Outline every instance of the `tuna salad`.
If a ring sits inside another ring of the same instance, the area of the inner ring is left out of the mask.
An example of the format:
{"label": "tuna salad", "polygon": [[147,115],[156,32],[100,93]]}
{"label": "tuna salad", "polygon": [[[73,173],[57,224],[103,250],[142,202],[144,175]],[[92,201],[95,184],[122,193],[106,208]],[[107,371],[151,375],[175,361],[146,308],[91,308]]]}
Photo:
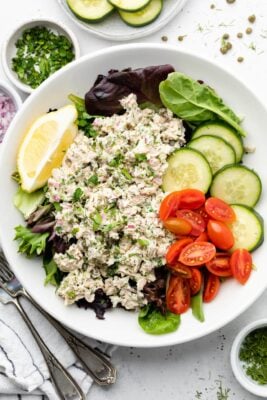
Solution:
{"label": "tuna salad", "polygon": [[135,309],[147,303],[143,290],[146,284],[155,280],[155,268],[165,265],[165,256],[167,248],[173,240],[173,235],[164,229],[158,218],[159,205],[164,196],[161,186],[163,174],[167,167],[167,156],[184,143],[184,130],[181,119],[174,118],[168,109],[153,110],[148,108],[140,109],[133,93],[120,101],[125,113],[121,115],[94,119],[93,126],[98,135],[88,138],[80,131],[67,152],[61,167],[53,170],[52,176],[49,180],[46,195],[49,202],[60,204],[55,214],[55,232],[71,245],[65,253],[54,253],[54,260],[60,270],[67,274],[61,282],[57,292],[68,305],[84,298],[90,303],[94,301],[96,290],[101,289],[111,300],[113,307],[120,305],[128,310]]}

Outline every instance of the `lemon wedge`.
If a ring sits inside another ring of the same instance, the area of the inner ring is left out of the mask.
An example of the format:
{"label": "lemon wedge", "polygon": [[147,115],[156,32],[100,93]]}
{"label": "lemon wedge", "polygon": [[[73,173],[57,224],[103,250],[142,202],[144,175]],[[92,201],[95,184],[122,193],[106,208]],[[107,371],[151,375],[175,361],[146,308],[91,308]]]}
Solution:
{"label": "lemon wedge", "polygon": [[18,152],[17,163],[18,171],[20,175],[22,189],[28,192],[32,192],[45,185],[52,173],[52,170],[60,166],[66,151],[73,141],[78,131],[78,127],[74,123],[78,116],[76,109],[73,105],[68,105],[56,111],[48,113],[38,118],[32,125],[24,137]]}

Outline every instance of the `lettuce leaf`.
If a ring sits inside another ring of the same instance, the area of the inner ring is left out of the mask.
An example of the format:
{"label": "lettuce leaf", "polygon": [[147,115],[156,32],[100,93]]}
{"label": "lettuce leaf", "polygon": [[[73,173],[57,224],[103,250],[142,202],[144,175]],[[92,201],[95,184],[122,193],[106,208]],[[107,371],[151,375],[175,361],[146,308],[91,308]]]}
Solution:
{"label": "lettuce leaf", "polygon": [[173,72],[175,70],[171,65],[167,64],[135,69],[128,68],[122,71],[114,70],[110,70],[107,76],[103,75],[98,76],[92,88],[85,94],[85,104],[87,112],[90,113],[106,116],[110,116],[123,111],[120,100],[132,93],[136,94],[138,103],[150,102],[156,105],[161,105],[161,102],[159,94],[159,86],[160,82],[166,79],[169,73]]}
{"label": "lettuce leaf", "polygon": [[178,72],[170,73],[166,80],[160,83],[160,87],[159,88],[161,100],[165,107],[171,110],[176,115],[185,121],[195,123],[197,124],[217,118],[224,120],[243,136],[247,135],[240,125],[240,120],[237,116],[223,101],[216,93],[213,89],[206,85],[201,83],[182,73]]}
{"label": "lettuce leaf", "polygon": [[19,241],[19,252],[25,254],[30,257],[34,256],[38,256],[42,254],[44,252],[46,245],[47,238],[49,237],[50,233],[34,233],[28,228],[21,225],[20,225],[15,228],[16,234],[14,239]]}
{"label": "lettuce leaf", "polygon": [[15,206],[23,215],[25,219],[28,219],[29,217],[45,199],[45,195],[43,189],[41,189],[32,193],[28,193],[24,191],[21,187],[19,187],[14,197],[13,201]]}
{"label": "lettuce leaf", "polygon": [[141,309],[139,313],[138,320],[139,324],[146,333],[157,335],[169,333],[173,332],[177,330],[180,324],[180,315],[174,314],[169,311],[168,310],[164,316],[159,310],[155,309],[153,305],[149,304]]}

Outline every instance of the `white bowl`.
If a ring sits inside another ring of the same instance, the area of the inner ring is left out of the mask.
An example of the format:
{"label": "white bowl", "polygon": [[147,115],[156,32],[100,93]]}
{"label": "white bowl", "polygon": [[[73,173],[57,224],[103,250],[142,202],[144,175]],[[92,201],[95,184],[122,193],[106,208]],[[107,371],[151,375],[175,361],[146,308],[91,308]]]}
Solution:
{"label": "white bowl", "polygon": [[80,55],[80,49],[79,44],[75,36],[72,31],[60,22],[51,19],[44,19],[41,18],[21,23],[16,29],[12,31],[8,37],[3,43],[1,55],[2,63],[4,71],[6,75],[15,86],[21,90],[27,93],[31,93],[35,90],[28,85],[23,83],[18,77],[16,73],[12,69],[12,59],[16,53],[16,48],[15,44],[25,29],[28,29],[37,26],[45,26],[53,31],[66,36],[70,41],[73,45],[74,55],[75,53],[75,59],[78,59]]}
{"label": "white bowl", "polygon": [[18,93],[11,85],[4,81],[0,81],[0,91],[4,91],[3,92],[11,97],[15,105],[16,111],[18,111],[22,104],[22,100],[19,94]]}
{"label": "white bowl", "polygon": [[254,264],[258,267],[245,286],[241,285],[233,279],[223,283],[219,294],[213,302],[204,306],[205,322],[201,323],[193,318],[190,310],[182,316],[180,328],[174,333],[157,336],[149,335],[142,331],[137,322],[137,314],[119,309],[108,311],[104,321],[97,320],[91,310],[79,309],[75,306],[65,307],[62,300],[56,296],[54,286],[43,286],[44,272],[40,260],[26,258],[17,252],[18,247],[14,239],[14,227],[25,222],[13,205],[13,196],[17,186],[10,177],[16,167],[16,154],[19,142],[25,130],[36,118],[51,108],[59,107],[70,102],[67,98],[70,92],[82,96],[91,87],[98,74],[105,74],[111,69],[133,68],[170,63],[179,71],[186,73],[196,79],[201,79],[216,90],[229,105],[241,116],[245,117],[243,126],[249,133],[249,139],[256,147],[256,152],[244,157],[245,164],[255,169],[260,175],[263,185],[263,193],[257,209],[267,221],[266,192],[267,173],[266,158],[267,137],[264,133],[267,125],[267,112],[265,107],[249,89],[231,73],[226,71],[220,66],[199,56],[188,53],[166,45],[140,44],[127,45],[112,47],[92,53],[68,65],[53,75],[38,88],[26,101],[12,123],[10,134],[5,139],[0,149],[0,168],[1,172],[0,189],[0,233],[3,249],[9,262],[18,278],[38,303],[59,321],[85,335],[120,345],[142,347],[153,347],[170,345],[184,342],[199,338],[216,330],[233,320],[249,307],[267,287],[266,260],[266,242],[253,253]]}
{"label": "white bowl", "polygon": [[231,350],[231,363],[233,372],[235,376],[238,381],[243,387],[254,395],[262,397],[267,398],[267,385],[260,385],[256,382],[246,375],[245,371],[243,368],[242,363],[239,359],[240,348],[246,336],[253,331],[259,328],[267,327],[267,318],[259,320],[253,322],[243,328],[236,337],[233,343]]}

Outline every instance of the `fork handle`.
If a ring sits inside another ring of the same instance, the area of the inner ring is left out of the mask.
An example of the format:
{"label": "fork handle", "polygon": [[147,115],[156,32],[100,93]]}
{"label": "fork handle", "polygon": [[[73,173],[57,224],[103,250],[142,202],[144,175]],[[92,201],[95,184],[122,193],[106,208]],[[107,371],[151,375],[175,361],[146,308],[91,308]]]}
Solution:
{"label": "fork handle", "polygon": [[35,328],[18,299],[13,299],[13,303],[16,307],[25,322],[30,330],[36,341],[40,349],[47,364],[50,374],[51,380],[55,388],[58,395],[61,400],[65,400],[66,398],[61,388],[65,388],[65,392],[71,393],[74,397],[75,394],[79,400],[85,400],[85,397],[81,389],[76,382],[64,367],[52,353],[47,346]]}
{"label": "fork handle", "polygon": [[87,372],[97,384],[102,386],[111,384],[115,383],[116,379],[116,370],[107,358],[99,351],[87,345],[82,341],[75,336],[41,308],[29,294],[23,289],[19,291],[19,295],[20,295],[29,300],[34,307],[36,307],[64,338],[75,354],[77,358]]}

